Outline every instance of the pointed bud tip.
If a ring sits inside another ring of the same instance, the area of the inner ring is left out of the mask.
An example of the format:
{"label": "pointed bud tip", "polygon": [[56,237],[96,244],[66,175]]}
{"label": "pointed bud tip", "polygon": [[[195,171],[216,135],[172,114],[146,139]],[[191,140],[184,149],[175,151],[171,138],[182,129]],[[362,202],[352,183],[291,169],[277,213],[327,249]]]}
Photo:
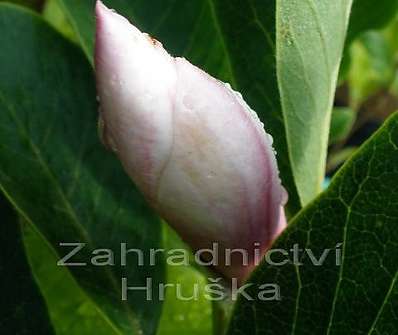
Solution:
{"label": "pointed bud tip", "polygon": [[107,32],[116,32],[116,29],[118,29],[120,34],[121,33],[128,31],[141,34],[141,32],[123,16],[119,14],[114,10],[107,7],[102,1],[98,0],[95,6],[96,26],[97,32],[106,25]]}
{"label": "pointed bud tip", "polygon": [[98,0],[99,1],[96,1],[95,9],[95,13],[97,26],[98,29],[98,23],[102,22],[104,19],[107,13],[112,11],[107,7],[104,5],[102,1]]}
{"label": "pointed bud tip", "polygon": [[103,10],[107,10],[108,8],[104,5],[102,1],[98,0],[96,2],[95,10],[97,15],[101,14],[101,13]]}
{"label": "pointed bud tip", "polygon": [[107,7],[99,0],[95,4],[96,26],[95,53],[94,59],[96,69],[100,62],[112,62],[115,57],[115,54],[119,52],[124,52],[126,39],[130,40],[131,46],[134,41],[145,40],[141,31],[132,24],[124,17],[120,15],[115,11]]}

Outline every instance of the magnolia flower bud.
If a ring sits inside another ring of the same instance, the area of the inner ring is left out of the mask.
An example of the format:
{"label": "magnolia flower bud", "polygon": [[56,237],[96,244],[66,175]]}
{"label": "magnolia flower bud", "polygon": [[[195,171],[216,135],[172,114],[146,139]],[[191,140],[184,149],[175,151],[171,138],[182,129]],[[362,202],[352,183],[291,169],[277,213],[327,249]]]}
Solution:
{"label": "magnolia flower bud", "polygon": [[[104,141],[116,152],[126,171],[151,204],[194,250],[214,247],[213,243],[217,243],[218,258],[214,260],[216,269],[228,277],[245,278],[253,266],[255,250],[260,249],[262,253],[286,225],[282,207],[286,196],[280,181],[271,137],[265,133],[263,126],[256,115],[244,101],[239,93],[233,91],[228,84],[220,82],[182,58],[174,58],[165,51],[160,43],[148,35],[141,32],[124,18],[98,2],[96,8],[97,23],[95,61],[96,74]],[[230,265],[227,249],[241,249],[242,253],[233,251]],[[245,257],[244,252],[248,255],[248,264],[244,264]]]}

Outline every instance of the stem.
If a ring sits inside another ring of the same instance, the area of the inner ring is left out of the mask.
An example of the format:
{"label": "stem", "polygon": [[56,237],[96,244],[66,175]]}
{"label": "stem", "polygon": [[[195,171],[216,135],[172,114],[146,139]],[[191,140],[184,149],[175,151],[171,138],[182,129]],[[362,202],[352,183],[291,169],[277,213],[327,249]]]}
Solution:
{"label": "stem", "polygon": [[213,319],[213,335],[225,335],[227,331],[233,305],[233,302],[229,296],[225,300],[219,301],[212,301]]}

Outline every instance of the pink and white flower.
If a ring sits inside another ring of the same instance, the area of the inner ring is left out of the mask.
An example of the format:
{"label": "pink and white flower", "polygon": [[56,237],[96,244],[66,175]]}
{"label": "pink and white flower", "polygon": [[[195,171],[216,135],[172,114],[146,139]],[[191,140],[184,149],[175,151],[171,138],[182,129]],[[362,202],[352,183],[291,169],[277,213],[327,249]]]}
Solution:
{"label": "pink and white flower", "polygon": [[280,181],[271,137],[265,133],[262,123],[238,93],[225,84],[212,77],[183,58],[173,57],[167,53],[161,44],[129,23],[126,19],[105,7],[101,2],[97,2],[96,9],[97,23],[95,61],[97,88],[100,101],[105,141],[114,149],[128,174],[150,203],[194,250],[212,247],[212,243],[218,243],[222,254],[216,269],[228,277],[245,278],[253,266],[253,257],[245,267],[240,256],[233,258],[231,265],[226,265],[222,258],[224,249],[245,249],[251,255],[258,242],[263,253],[287,224],[282,211],[286,196]]}

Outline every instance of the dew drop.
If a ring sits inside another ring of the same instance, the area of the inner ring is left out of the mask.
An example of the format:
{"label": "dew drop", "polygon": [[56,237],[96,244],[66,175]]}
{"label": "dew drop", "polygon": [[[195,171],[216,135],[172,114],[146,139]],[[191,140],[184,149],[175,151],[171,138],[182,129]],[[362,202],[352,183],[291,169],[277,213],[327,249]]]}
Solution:
{"label": "dew drop", "polygon": [[271,135],[267,133],[267,137],[270,144],[271,145],[272,145],[274,141],[272,135]]}

